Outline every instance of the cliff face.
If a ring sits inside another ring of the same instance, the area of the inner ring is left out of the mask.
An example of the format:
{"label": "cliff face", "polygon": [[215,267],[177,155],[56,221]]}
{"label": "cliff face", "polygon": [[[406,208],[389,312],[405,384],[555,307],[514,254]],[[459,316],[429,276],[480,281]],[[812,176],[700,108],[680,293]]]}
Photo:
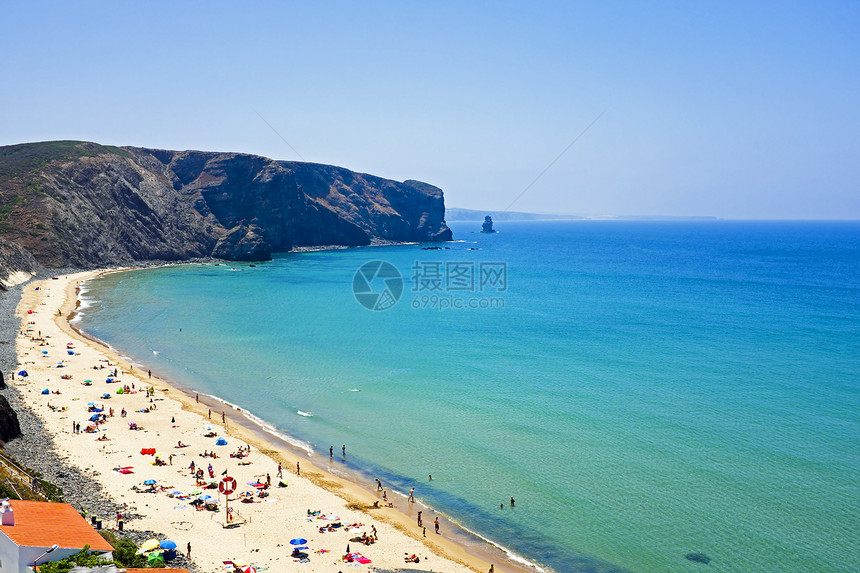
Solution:
{"label": "cliff face", "polygon": [[[328,245],[360,246],[377,241],[450,241],[451,233],[445,223],[442,190],[418,181],[396,182],[331,166],[296,162],[281,162],[246,154],[156,150],[129,147],[119,148],[81,142],[48,142],[0,147],[0,238],[23,248],[45,267],[85,267],[127,264],[144,260],[176,261],[209,256],[239,260],[267,260],[273,253],[297,247]],[[0,257],[0,279],[5,263]]]}

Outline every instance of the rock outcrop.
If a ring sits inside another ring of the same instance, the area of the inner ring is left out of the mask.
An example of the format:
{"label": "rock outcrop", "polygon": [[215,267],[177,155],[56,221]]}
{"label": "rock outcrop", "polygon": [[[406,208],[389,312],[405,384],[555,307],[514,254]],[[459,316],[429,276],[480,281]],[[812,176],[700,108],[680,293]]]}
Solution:
{"label": "rock outcrop", "polygon": [[49,267],[97,267],[154,260],[177,261],[206,257],[253,261],[269,259],[272,252],[326,245],[361,246],[379,242],[444,241],[453,238],[444,220],[444,201],[441,189],[416,181],[397,182],[328,165],[278,161],[246,154],[164,150],[104,146],[87,142],[59,141],[0,147],[0,278],[39,264]]}
{"label": "rock outcrop", "polygon": [[8,289],[10,287],[23,282],[30,278],[34,274],[40,272],[42,268],[31,254],[17,244],[7,241],[0,236],[0,291]]}
{"label": "rock outcrop", "polygon": [[16,413],[12,408],[5,396],[0,395],[0,440],[4,443],[17,437],[21,436],[21,430],[18,418]]}
{"label": "rock outcrop", "polygon": [[491,216],[487,215],[483,221],[481,233],[493,233],[497,232],[493,229],[493,221]]}

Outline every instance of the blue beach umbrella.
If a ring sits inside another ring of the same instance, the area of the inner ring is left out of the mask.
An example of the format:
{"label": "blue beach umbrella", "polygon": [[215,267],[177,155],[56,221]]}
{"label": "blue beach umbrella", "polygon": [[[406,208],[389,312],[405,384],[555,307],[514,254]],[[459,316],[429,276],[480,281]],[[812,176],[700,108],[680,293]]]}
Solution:
{"label": "blue beach umbrella", "polygon": [[227,441],[223,437],[219,437],[216,441],[216,445],[221,446],[227,445]]}
{"label": "blue beach umbrella", "polygon": [[49,391],[49,390],[50,389],[45,388],[47,389],[45,389],[40,393],[44,395],[51,393]]}
{"label": "blue beach umbrella", "polygon": [[160,542],[160,546],[162,549],[171,550],[176,549],[177,545],[174,541],[170,540],[164,540]]}
{"label": "blue beach umbrella", "polygon": [[18,372],[18,375],[21,377],[27,377],[28,375],[27,371],[26,370],[22,370]]}
{"label": "blue beach umbrella", "polygon": [[299,546],[303,545],[307,543],[307,540],[303,538],[296,538],[289,541],[291,545]]}
{"label": "blue beach umbrella", "polygon": [[157,483],[156,480],[152,479],[148,479],[143,482],[146,485],[153,485]]}
{"label": "blue beach umbrella", "polygon": [[47,355],[48,353],[48,351],[44,350],[42,351],[41,351],[43,355]]}
{"label": "blue beach umbrella", "polygon": [[98,414],[95,414],[88,420],[92,421],[96,421],[98,420],[100,416]]}

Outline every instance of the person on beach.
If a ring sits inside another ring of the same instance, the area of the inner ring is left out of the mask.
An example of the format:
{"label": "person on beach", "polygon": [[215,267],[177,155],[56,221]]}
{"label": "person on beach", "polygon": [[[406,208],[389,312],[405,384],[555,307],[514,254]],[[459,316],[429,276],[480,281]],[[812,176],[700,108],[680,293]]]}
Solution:
{"label": "person on beach", "polygon": [[346,451],[345,445],[342,445],[342,454],[345,458],[345,449]]}
{"label": "person on beach", "polygon": [[423,523],[422,522],[422,511],[419,511],[417,514],[417,523],[419,527],[422,527]]}
{"label": "person on beach", "polygon": [[385,501],[387,501],[387,494],[386,490],[383,489],[382,498]]}
{"label": "person on beach", "polygon": [[148,370],[148,377],[151,378],[151,370]]}
{"label": "person on beach", "polygon": [[199,393],[196,393],[195,396],[195,402],[198,403],[199,403]]}
{"label": "person on beach", "polygon": [[436,534],[439,534],[439,521],[437,516],[434,521],[434,525]]}
{"label": "person on beach", "polygon": [[283,477],[282,472],[282,466],[280,462],[278,464],[277,476],[278,478],[282,478]]}
{"label": "person on beach", "polygon": [[300,475],[300,463],[298,460],[296,463],[296,475]]}
{"label": "person on beach", "polygon": [[491,563],[488,573],[494,573],[494,565],[492,564]]}
{"label": "person on beach", "polygon": [[423,527],[423,537],[426,537],[426,527]]}
{"label": "person on beach", "polygon": [[330,445],[330,458],[333,458],[333,446]]}
{"label": "person on beach", "polygon": [[208,412],[208,417],[210,421],[211,419],[211,409],[209,409]]}
{"label": "person on beach", "polygon": [[189,541],[187,544],[187,552],[186,556],[188,560],[189,559],[191,558],[191,544]]}
{"label": "person on beach", "polygon": [[226,418],[225,413],[226,412],[222,411],[222,423],[225,423],[226,425]]}
{"label": "person on beach", "polygon": [[413,503],[415,502],[414,495],[414,486],[410,491],[408,501]]}
{"label": "person on beach", "polygon": [[382,483],[381,485],[381,480],[378,478],[376,478],[377,486],[377,490],[378,492],[383,490]]}

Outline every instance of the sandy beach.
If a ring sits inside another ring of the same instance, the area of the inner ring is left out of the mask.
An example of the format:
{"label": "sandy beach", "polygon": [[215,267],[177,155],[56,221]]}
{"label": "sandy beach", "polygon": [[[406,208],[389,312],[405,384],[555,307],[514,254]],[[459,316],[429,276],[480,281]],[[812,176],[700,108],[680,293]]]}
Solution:
{"label": "sandy beach", "polygon": [[[382,494],[317,467],[312,460],[269,440],[233,409],[222,416],[223,406],[188,394],[122,359],[111,349],[76,332],[67,321],[76,307],[78,284],[98,274],[94,270],[26,284],[17,310],[22,322],[17,340],[18,368],[29,374],[12,382],[43,421],[60,457],[97,480],[111,499],[140,517],[124,523],[125,529],[157,530],[176,542],[182,552],[191,544],[191,558],[201,571],[211,572],[232,570],[225,562],[253,563],[259,570],[280,571],[335,572],[347,567],[418,571],[487,572],[491,563],[448,538],[444,519],[439,535],[434,530],[435,513],[424,514],[426,534],[409,513],[408,501],[381,498]],[[225,475],[235,479],[236,489],[229,497],[230,518],[225,508],[225,497],[215,487]],[[291,556],[293,539],[306,539],[305,561]],[[217,501],[217,512],[198,508],[193,504],[203,494]],[[344,563],[347,548],[361,555],[361,562]],[[105,528],[117,529],[117,516],[101,516]],[[354,539],[375,533],[378,541],[368,545]],[[202,472],[202,480],[192,475],[191,465]],[[495,571],[515,571],[495,563]],[[203,457],[203,452],[214,452],[217,457]],[[233,458],[249,447],[250,454]],[[414,554],[419,563],[404,560]],[[90,421],[101,413],[104,421]],[[487,546],[487,557],[495,550]]]}

